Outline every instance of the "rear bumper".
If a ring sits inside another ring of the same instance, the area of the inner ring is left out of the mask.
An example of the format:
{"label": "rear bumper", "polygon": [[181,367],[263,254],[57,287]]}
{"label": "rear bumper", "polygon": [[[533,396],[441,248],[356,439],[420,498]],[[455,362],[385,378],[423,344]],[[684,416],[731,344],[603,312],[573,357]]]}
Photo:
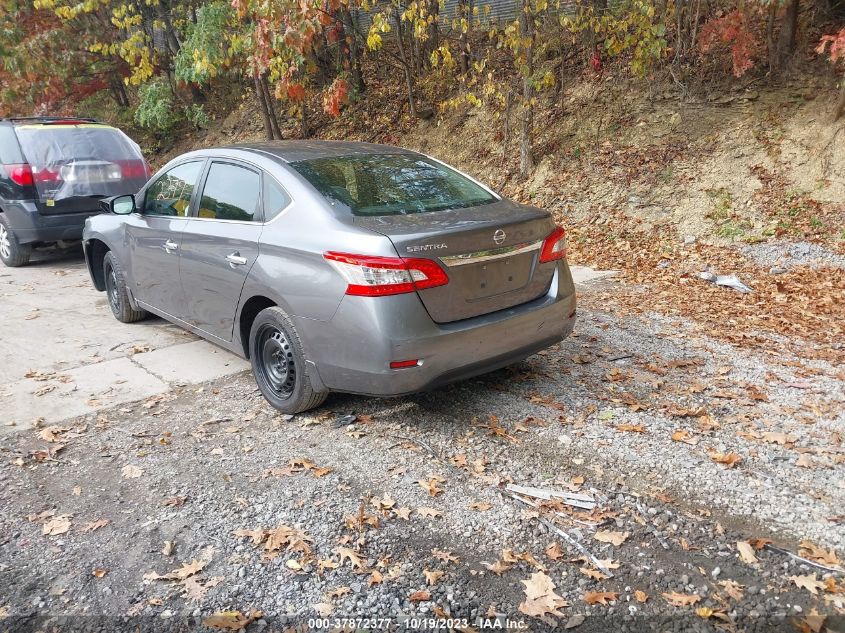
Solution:
{"label": "rear bumper", "polygon": [[[393,396],[422,391],[492,371],[527,357],[558,342],[570,334],[574,326],[576,303],[574,288],[568,267],[563,262],[557,269],[547,294],[528,303],[482,316],[446,324],[433,322],[416,294],[387,297],[363,297],[345,296],[333,318],[328,322],[294,319],[308,355],[314,362],[315,378],[330,390],[378,396]],[[390,361],[420,359],[419,366],[403,369],[390,369]]]}
{"label": "rear bumper", "polygon": [[27,201],[5,204],[3,210],[19,243],[24,244],[39,242],[53,242],[63,240],[68,241],[81,239],[85,220],[89,217],[97,214],[100,210],[93,210],[89,212],[48,215],[40,215],[35,204]]}

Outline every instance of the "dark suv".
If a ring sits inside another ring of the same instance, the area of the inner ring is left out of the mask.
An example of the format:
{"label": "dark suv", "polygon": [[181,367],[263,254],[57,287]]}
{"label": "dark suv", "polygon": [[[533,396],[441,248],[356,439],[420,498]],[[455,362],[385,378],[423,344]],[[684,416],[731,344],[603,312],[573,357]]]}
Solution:
{"label": "dark suv", "polygon": [[29,261],[33,248],[56,243],[62,246],[81,239],[85,218],[100,212],[98,199],[138,191],[150,177],[150,171],[137,144],[120,130],[92,119],[42,117],[0,119],[0,259],[8,266],[21,266]]}

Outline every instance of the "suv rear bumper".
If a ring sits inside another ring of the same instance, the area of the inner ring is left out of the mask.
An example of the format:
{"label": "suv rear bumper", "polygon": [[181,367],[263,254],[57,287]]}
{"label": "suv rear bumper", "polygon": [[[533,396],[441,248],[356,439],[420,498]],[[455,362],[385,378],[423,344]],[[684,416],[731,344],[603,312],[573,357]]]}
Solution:
{"label": "suv rear bumper", "polygon": [[[316,371],[315,382],[331,390],[377,396],[394,396],[422,391],[496,370],[525,358],[560,341],[571,333],[575,321],[576,299],[572,280],[567,264],[558,266],[547,294],[527,303],[481,316],[443,324],[433,322],[416,293],[386,297],[367,297],[345,296],[333,318],[328,322],[294,318],[295,324],[313,364],[310,371]],[[419,366],[401,369],[390,369],[390,362],[420,359]]]}
{"label": "suv rear bumper", "polygon": [[68,241],[81,239],[85,221],[88,217],[100,213],[99,209],[94,209],[89,212],[48,215],[41,215],[33,202],[25,201],[18,201],[4,204],[3,209],[10,228],[20,244],[27,244],[39,242],[53,242],[63,240]]}

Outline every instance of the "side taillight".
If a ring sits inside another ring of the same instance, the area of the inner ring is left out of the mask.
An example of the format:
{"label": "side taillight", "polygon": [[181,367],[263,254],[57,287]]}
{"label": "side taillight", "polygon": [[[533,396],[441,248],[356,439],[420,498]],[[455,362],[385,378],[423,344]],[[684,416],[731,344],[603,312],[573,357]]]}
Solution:
{"label": "side taillight", "polygon": [[34,183],[32,170],[29,164],[22,163],[20,164],[7,164],[3,165],[3,168],[10,179],[19,186],[32,186]]}
{"label": "side taillight", "polygon": [[545,263],[554,261],[565,258],[567,250],[566,231],[560,227],[556,227],[552,233],[544,240],[540,255],[539,263]]}
{"label": "side taillight", "polygon": [[360,296],[385,296],[412,292],[447,284],[449,280],[445,271],[434,260],[411,258],[398,258],[362,255],[334,252],[325,252],[324,257],[341,275],[348,283],[346,294]]}

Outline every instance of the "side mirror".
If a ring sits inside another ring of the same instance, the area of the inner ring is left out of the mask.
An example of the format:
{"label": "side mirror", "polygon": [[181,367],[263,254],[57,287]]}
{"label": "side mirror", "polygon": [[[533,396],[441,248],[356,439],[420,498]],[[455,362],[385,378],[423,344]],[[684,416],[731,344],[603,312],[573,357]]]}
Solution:
{"label": "side mirror", "polygon": [[109,210],[112,213],[120,215],[127,215],[132,213],[136,210],[134,196],[132,195],[122,195],[110,199],[108,202]]}

